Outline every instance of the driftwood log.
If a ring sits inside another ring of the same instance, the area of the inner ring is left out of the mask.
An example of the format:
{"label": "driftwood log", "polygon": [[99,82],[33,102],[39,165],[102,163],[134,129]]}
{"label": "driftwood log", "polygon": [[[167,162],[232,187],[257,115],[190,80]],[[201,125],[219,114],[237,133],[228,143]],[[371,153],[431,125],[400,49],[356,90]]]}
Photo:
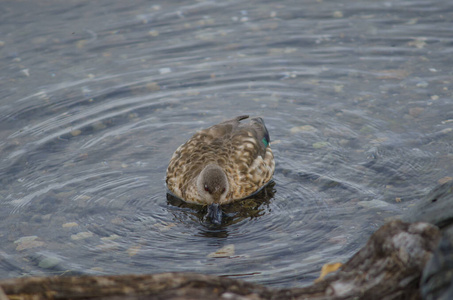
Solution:
{"label": "driftwood log", "polygon": [[426,222],[436,225],[441,230],[441,239],[432,257],[428,262],[424,269],[421,282],[421,293],[424,300],[449,300],[453,299],[453,180],[449,180],[433,189],[425,198],[421,200],[413,210],[406,216],[406,220],[410,222],[415,222],[419,221]]}
{"label": "driftwood log", "polygon": [[331,274],[311,285],[303,288],[273,289],[261,285],[223,277],[190,273],[168,273],[144,275],[94,276],[70,277],[37,277],[2,280],[0,286],[3,291],[0,295],[0,300],[11,299],[123,299],[319,299],[421,299],[419,284],[423,269],[436,247],[440,236],[438,228],[428,223],[407,223],[397,220],[384,225],[372,235],[366,245],[336,272]]}

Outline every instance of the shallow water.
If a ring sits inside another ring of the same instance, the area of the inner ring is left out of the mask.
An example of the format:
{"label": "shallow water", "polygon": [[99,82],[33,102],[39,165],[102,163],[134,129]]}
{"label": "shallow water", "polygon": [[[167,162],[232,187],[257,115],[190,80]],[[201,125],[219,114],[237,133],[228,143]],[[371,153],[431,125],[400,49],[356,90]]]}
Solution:
{"label": "shallow water", "polygon": [[[0,202],[0,278],[39,275],[153,273],[171,271],[192,271],[244,279],[277,287],[306,285],[316,278],[323,263],[346,260],[365,243],[370,234],[388,219],[400,216],[435,185],[453,175],[453,102],[451,93],[453,78],[453,5],[448,1],[337,1],[167,1],[159,3],[138,0],[125,3],[118,1],[11,1],[2,3],[0,26]],[[270,132],[277,165],[273,184],[256,197],[227,208],[229,215],[222,226],[216,228],[203,220],[203,211],[167,197],[164,181],[166,167],[173,151],[197,130],[241,114],[262,115]]]}

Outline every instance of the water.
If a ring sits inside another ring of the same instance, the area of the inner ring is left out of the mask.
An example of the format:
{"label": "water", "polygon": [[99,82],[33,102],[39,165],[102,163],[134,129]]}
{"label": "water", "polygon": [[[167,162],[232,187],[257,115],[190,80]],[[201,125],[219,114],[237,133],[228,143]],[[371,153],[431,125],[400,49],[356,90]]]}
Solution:
{"label": "water", "polygon": [[[138,0],[130,2],[113,1],[12,1],[2,3],[0,26],[0,204],[0,278],[40,275],[111,274],[192,271],[238,278],[277,287],[306,285],[316,278],[323,263],[344,261],[365,244],[368,236],[387,220],[401,215],[438,183],[453,175],[453,102],[452,98],[453,32],[453,5],[448,1],[293,1],[176,1],[154,2]],[[166,167],[173,151],[198,130],[241,114],[262,115],[269,129],[277,165],[273,185],[254,198],[227,208],[230,215],[221,227],[213,227],[203,221],[203,211],[167,197],[164,181]],[[218,257],[223,246],[226,254]]]}

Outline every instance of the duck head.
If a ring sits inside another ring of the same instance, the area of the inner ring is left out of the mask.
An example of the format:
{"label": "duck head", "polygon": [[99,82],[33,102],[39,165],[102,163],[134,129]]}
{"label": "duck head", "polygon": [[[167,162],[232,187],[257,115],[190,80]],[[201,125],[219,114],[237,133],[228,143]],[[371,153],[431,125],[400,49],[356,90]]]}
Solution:
{"label": "duck head", "polygon": [[208,216],[214,224],[221,224],[222,214],[220,204],[224,202],[229,191],[229,185],[227,177],[225,173],[221,167],[215,164],[209,164],[202,170],[197,179],[197,189],[200,197],[208,206]]}

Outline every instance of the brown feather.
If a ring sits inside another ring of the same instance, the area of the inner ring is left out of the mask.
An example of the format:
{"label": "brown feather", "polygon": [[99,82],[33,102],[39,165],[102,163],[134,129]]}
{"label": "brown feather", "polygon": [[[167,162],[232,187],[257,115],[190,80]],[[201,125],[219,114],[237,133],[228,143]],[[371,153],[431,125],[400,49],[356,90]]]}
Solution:
{"label": "brown feather", "polygon": [[190,139],[176,150],[171,159],[168,167],[166,180],[168,189],[176,196],[188,202],[194,203],[205,204],[203,199],[199,196],[196,184],[199,173],[209,164],[217,164],[226,174],[229,186],[229,192],[222,204],[245,198],[258,191],[270,181],[275,169],[275,164],[271,148],[262,141],[265,137],[268,144],[269,134],[261,118],[252,118],[249,123],[240,123],[241,120],[248,118],[248,116],[240,116],[195,133]]}

